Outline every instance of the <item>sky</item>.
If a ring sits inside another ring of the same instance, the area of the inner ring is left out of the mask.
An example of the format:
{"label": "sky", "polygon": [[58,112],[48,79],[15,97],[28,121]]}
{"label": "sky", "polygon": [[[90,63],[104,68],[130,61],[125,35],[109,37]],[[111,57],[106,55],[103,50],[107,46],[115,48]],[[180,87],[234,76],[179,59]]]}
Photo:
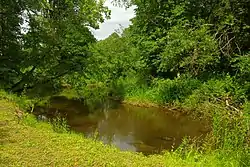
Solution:
{"label": "sky", "polygon": [[[97,30],[95,30],[91,29],[91,30],[96,38],[98,39],[96,40],[101,40],[106,38],[114,32],[115,32],[116,29],[120,29],[120,24],[123,28],[127,28],[131,23],[129,20],[135,16],[134,9],[136,8],[132,6],[131,8],[125,9],[125,7],[117,7],[112,5],[111,2],[113,0],[106,0],[105,5],[106,6],[111,10],[111,19],[105,20],[105,22],[101,24],[100,23],[100,28]],[[21,24],[22,29],[22,33],[23,33],[27,32],[28,28],[28,22],[26,19],[22,25]],[[23,16],[24,20],[27,13],[25,11]]]}
{"label": "sky", "polygon": [[129,20],[135,16],[134,11],[134,7],[129,8],[127,9],[114,6],[111,4],[111,0],[107,0],[105,3],[105,6],[109,6],[108,7],[111,11],[111,19],[105,21],[104,23],[100,24],[100,29],[96,30],[93,30],[93,33],[98,40],[101,40],[106,38],[114,32],[115,32],[115,30],[120,28],[120,24],[123,28],[127,28],[131,23]]}

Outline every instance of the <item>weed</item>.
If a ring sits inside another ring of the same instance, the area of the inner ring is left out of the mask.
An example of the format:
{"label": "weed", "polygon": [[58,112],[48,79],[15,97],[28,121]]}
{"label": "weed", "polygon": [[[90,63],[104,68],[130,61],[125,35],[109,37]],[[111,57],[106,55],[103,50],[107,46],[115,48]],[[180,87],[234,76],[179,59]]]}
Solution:
{"label": "weed", "polygon": [[60,133],[68,133],[70,129],[69,130],[69,125],[67,124],[67,120],[65,118],[57,117],[55,118],[51,121],[51,123],[52,127],[55,132]]}

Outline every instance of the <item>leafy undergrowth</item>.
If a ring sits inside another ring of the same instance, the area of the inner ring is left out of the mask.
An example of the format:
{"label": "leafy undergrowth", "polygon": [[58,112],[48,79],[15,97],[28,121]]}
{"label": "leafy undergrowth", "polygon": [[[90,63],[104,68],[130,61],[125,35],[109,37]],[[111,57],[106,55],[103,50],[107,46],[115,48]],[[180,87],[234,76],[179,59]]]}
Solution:
{"label": "leafy undergrowth", "polygon": [[209,154],[201,154],[191,151],[184,155],[179,154],[176,152],[167,152],[163,155],[159,155],[145,156],[139,153],[125,152],[120,151],[114,147],[105,145],[98,141],[84,138],[82,135],[71,133],[59,133],[55,132],[50,124],[43,122],[38,122],[30,115],[24,115],[25,118],[21,120],[18,125],[17,119],[14,113],[15,108],[13,103],[11,103],[5,100],[0,100],[0,142],[1,146],[0,157],[0,166],[16,166],[14,167],[23,166],[70,166],[129,166],[129,167],[133,166],[137,167],[140,166],[144,167],[149,166],[189,166],[237,166],[240,164],[235,160],[233,155],[226,156],[219,151],[215,151]]}

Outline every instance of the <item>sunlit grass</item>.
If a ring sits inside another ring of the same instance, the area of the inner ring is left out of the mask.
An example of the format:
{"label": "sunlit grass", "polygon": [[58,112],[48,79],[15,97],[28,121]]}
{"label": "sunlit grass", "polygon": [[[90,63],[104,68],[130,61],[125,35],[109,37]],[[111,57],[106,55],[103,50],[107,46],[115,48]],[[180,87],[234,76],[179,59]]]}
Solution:
{"label": "sunlit grass", "polygon": [[233,155],[219,150],[202,154],[194,150],[187,150],[185,155],[183,151],[167,152],[163,155],[155,155],[147,157],[139,153],[125,152],[120,151],[112,146],[105,145],[100,142],[85,138],[82,135],[73,133],[56,133],[50,124],[43,122],[37,122],[33,116],[29,115],[25,115],[25,118],[17,125],[17,119],[14,115],[14,108],[13,103],[8,102],[5,100],[0,100],[0,135],[1,151],[0,166],[33,166],[106,166],[129,166],[141,167],[150,166],[212,166],[210,167],[219,166],[240,166],[239,158],[242,158],[240,152],[235,152]]}
{"label": "sunlit grass", "polygon": [[68,98],[68,99],[72,99],[77,98],[75,99],[79,98],[79,95],[76,90],[70,89],[65,89],[59,93],[58,92],[58,96],[64,96]]}

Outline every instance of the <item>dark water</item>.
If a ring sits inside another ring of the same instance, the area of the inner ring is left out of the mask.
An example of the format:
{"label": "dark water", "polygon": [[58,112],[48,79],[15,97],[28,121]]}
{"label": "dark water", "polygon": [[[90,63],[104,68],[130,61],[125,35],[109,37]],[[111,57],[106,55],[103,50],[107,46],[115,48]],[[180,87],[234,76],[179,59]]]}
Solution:
{"label": "dark water", "polygon": [[87,108],[83,104],[78,101],[70,100],[60,97],[52,99],[50,108],[46,109],[42,108],[36,108],[36,113],[45,115],[47,117],[53,117],[58,114],[66,118],[71,130],[82,133],[88,137],[95,137],[107,144],[112,144],[122,150],[125,150],[139,152],[146,154],[158,153],[163,150],[169,150],[178,147],[185,136],[190,136],[191,138],[204,136],[208,130],[203,121],[194,120],[187,116],[172,113],[167,110],[163,110],[156,108],[143,108],[127,105],[115,104],[117,105],[104,109],[100,109],[93,112],[88,112]]}

